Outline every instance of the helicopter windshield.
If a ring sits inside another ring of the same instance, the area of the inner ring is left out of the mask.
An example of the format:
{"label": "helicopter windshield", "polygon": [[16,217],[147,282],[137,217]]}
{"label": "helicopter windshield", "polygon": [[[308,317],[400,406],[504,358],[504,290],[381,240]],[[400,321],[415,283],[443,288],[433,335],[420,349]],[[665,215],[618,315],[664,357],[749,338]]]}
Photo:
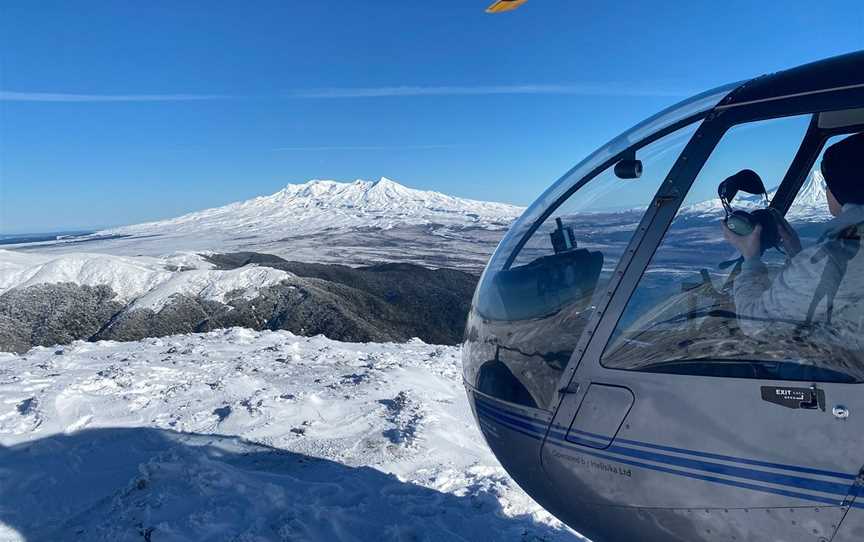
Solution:
{"label": "helicopter windshield", "polygon": [[[809,114],[738,125],[725,135],[697,177],[685,201],[631,297],[601,360],[605,367],[668,373],[812,381],[855,382],[864,380],[862,326],[862,274],[864,255],[859,254],[860,233],[834,240],[826,237],[839,223],[855,227],[864,219],[864,207],[846,206],[838,218],[832,217],[819,162],[810,170],[788,213],[787,241],[778,238],[777,245],[740,261],[731,234],[724,235],[721,224],[725,212],[716,196],[718,181],[744,167],[759,172],[771,194],[791,163],[810,122]],[[753,210],[765,206],[759,196],[744,196],[732,203],[736,208]],[[837,288],[820,288],[823,283]]]}
{"label": "helicopter windshield", "polygon": [[551,408],[558,380],[593,309],[592,297],[603,289],[656,192],[699,124],[699,118],[647,144],[638,151],[636,158],[642,161],[644,174],[636,180],[618,178],[612,165],[599,172],[576,190],[572,190],[580,180],[579,171],[589,171],[633,143],[634,137],[650,135],[652,128],[673,126],[676,122],[691,117],[709,102],[716,103],[726,92],[715,92],[710,99],[703,98],[629,132],[594,155],[558,183],[530,208],[501,243],[485,272],[475,296],[466,334],[464,371],[467,381],[480,391],[508,401],[537,408]]}
{"label": "helicopter windshield", "polygon": [[580,183],[590,179],[591,173],[606,162],[633,145],[647,138],[689,118],[696,117],[709,111],[741,83],[737,82],[718,87],[697,95],[670,107],[643,121],[610,141],[572,168],[542,194],[511,227],[490,260],[487,269],[499,269],[505,265],[507,259],[516,251],[516,246],[538,222],[543,214],[553,207],[557,207],[568,194],[580,187]]}

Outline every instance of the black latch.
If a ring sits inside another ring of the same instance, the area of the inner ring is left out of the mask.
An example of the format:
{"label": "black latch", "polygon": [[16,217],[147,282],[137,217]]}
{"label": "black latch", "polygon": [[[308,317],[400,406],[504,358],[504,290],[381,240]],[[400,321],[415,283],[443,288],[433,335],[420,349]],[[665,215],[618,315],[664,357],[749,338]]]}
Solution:
{"label": "black latch", "polygon": [[579,387],[580,387],[578,382],[572,382],[567,385],[558,390],[558,394],[565,395],[578,393]]}
{"label": "black latch", "polygon": [[818,409],[825,411],[825,392],[814,385],[808,388],[765,386],[761,387],[761,396],[763,400],[788,408],[797,409],[809,409],[813,410]]}
{"label": "black latch", "polygon": [[676,200],[678,196],[670,194],[671,195],[659,195],[655,198],[654,203],[655,207],[660,207],[668,203]]}

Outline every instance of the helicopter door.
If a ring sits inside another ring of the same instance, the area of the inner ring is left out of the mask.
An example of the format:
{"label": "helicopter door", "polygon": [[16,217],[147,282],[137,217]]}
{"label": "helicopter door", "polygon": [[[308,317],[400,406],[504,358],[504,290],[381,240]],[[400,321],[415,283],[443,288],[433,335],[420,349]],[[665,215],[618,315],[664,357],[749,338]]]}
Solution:
{"label": "helicopter door", "polygon": [[[669,176],[693,167],[699,172],[668,229],[646,216],[640,228],[645,236],[631,243],[631,262],[618,268],[621,280],[584,334],[574,359],[584,352],[572,378],[561,389],[561,401],[542,448],[543,469],[565,494],[580,487],[577,497],[587,503],[640,508],[647,521],[682,525],[694,509],[717,518],[717,532],[748,540],[747,530],[737,530],[735,517],[757,508],[772,511],[765,523],[784,540],[829,539],[856,492],[856,479],[863,460],[859,439],[864,430],[864,328],[864,251],[849,258],[845,276],[834,296],[834,318],[827,321],[827,301],[813,294],[826,266],[819,239],[830,217],[817,160],[786,215],[802,240],[803,249],[790,242],[743,262],[720,225],[726,213],[716,196],[719,182],[745,168],[761,175],[770,199],[796,154],[806,134],[814,139],[809,115],[715,128],[707,120],[694,139],[719,141],[700,170],[684,162],[694,150],[692,141]],[[744,195],[731,202],[735,208],[752,211],[766,205],[763,197]],[[676,197],[673,189],[660,191],[655,210]]]}

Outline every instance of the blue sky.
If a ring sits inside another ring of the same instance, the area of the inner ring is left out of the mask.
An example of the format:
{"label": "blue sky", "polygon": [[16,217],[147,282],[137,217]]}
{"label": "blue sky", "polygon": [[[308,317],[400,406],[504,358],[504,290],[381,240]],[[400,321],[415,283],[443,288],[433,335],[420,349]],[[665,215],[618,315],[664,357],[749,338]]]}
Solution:
{"label": "blue sky", "polygon": [[587,153],[641,119],[689,95],[718,85],[864,47],[864,4],[857,0],[823,2],[682,2],[531,0],[516,13],[485,15],[486,0],[442,0],[437,2],[320,0],[267,2],[6,2],[0,4],[0,232],[27,232],[133,223],[271,193],[286,184],[316,178],[348,180],[386,176],[413,187],[437,190],[460,196],[526,204]]}

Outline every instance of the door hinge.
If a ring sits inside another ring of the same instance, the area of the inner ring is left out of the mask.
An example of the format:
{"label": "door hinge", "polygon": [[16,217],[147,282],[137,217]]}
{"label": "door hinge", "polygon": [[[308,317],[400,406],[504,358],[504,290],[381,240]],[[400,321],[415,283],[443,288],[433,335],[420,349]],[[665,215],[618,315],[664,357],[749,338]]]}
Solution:
{"label": "door hinge", "polygon": [[573,382],[559,389],[558,392],[561,395],[575,394],[579,392],[578,391],[580,386],[578,382]]}

